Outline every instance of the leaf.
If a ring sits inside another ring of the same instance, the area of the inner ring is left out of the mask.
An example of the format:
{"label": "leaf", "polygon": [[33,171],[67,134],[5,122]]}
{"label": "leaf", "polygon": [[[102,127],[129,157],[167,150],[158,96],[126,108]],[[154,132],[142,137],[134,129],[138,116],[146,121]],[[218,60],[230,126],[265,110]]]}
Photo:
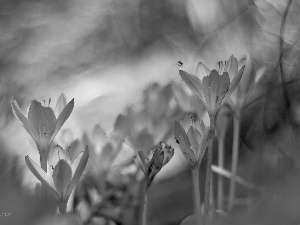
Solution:
{"label": "leaf", "polygon": [[37,179],[41,181],[41,183],[45,185],[51,192],[55,197],[58,201],[58,197],[59,198],[57,193],[56,190],[54,183],[50,176],[38,165],[28,156],[25,156],[25,160],[27,165],[31,172],[35,175]]}
{"label": "leaf", "polygon": [[176,121],[174,123],[174,134],[176,141],[179,146],[181,151],[186,158],[188,162],[192,169],[195,166],[197,161],[194,152],[190,149],[191,145],[190,142],[186,133],[180,124]]}
{"label": "leaf", "polygon": [[68,198],[64,198],[64,196],[70,183],[72,176],[72,170],[71,166],[63,159],[59,161],[55,167],[53,173],[53,180],[60,199],[61,200],[68,200]]}
{"label": "leaf", "polygon": [[52,141],[58,132],[69,117],[73,110],[74,106],[74,97],[67,105],[63,110],[59,116],[58,115],[57,121],[56,128],[51,141]]}
{"label": "leaf", "polygon": [[67,189],[65,197],[65,200],[69,198],[69,197],[79,180],[82,175],[85,168],[87,164],[89,156],[89,151],[88,146],[86,146],[85,150],[81,158],[77,168],[75,172]]}

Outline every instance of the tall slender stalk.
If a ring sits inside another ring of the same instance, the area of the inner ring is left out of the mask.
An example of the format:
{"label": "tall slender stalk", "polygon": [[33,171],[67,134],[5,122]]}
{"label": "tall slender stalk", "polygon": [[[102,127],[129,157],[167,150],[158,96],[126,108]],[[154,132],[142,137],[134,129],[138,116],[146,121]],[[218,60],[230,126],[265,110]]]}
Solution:
{"label": "tall slender stalk", "polygon": [[142,225],[147,225],[147,211],[148,197],[150,189],[150,186],[148,186],[147,188],[146,186],[144,197],[143,208],[142,221]]}
{"label": "tall slender stalk", "polygon": [[211,176],[212,172],[211,171],[212,159],[213,153],[212,155],[213,145],[213,141],[215,132],[216,118],[218,116],[214,115],[210,115],[210,133],[209,135],[210,137],[208,141],[207,163],[206,171],[205,186],[204,206],[204,224],[208,224],[209,219],[210,203],[210,190]]}
{"label": "tall slender stalk", "polygon": [[240,124],[240,114],[241,113],[237,112],[234,114],[233,127],[233,145],[232,162],[231,171],[232,175],[230,181],[230,186],[228,204],[228,212],[231,212],[233,207],[234,198],[235,192],[236,183],[235,181],[237,172],[238,162],[238,152],[239,144]]}
{"label": "tall slender stalk", "polygon": [[[220,135],[218,139],[218,166],[221,168],[225,167],[224,166],[224,135]],[[218,209],[223,209],[223,202],[224,186],[223,177],[220,175],[218,175],[218,200],[217,205]]]}
{"label": "tall slender stalk", "polygon": [[64,214],[68,211],[66,210],[67,208],[67,202],[63,201],[59,201],[58,204],[59,209],[60,213],[60,214]]}
{"label": "tall slender stalk", "polygon": [[[40,155],[40,161],[41,167],[47,174],[47,158],[48,158],[47,154],[45,154],[41,152]],[[41,195],[42,197],[46,197],[47,195],[47,190],[46,186],[42,183],[41,184]]]}
{"label": "tall slender stalk", "polygon": [[202,224],[201,207],[200,188],[200,186],[199,184],[200,180],[199,175],[199,167],[195,167],[197,168],[192,169],[192,178],[193,182],[194,198],[194,213],[196,216],[197,225],[201,225]]}

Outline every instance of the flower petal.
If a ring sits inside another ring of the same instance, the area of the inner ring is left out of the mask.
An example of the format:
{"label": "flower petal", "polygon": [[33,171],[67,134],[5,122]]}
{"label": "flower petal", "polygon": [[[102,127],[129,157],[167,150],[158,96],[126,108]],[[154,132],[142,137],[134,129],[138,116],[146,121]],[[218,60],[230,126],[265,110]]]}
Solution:
{"label": "flower petal", "polygon": [[64,160],[71,164],[71,162],[67,152],[60,146],[58,145],[56,145],[49,153],[48,159],[50,167],[53,169],[54,169],[60,160]]}
{"label": "flower petal", "polygon": [[216,109],[217,95],[219,91],[219,80],[220,76],[216,70],[212,70],[209,76],[210,78],[210,108],[212,112],[214,112],[219,109]]}
{"label": "flower petal", "polygon": [[35,100],[31,102],[29,109],[28,116],[28,120],[31,127],[36,137],[39,144],[45,146],[45,145],[49,145],[51,141],[51,137],[52,137],[55,130],[56,124],[56,118],[52,108],[42,106],[40,102],[39,102]]}
{"label": "flower petal", "polygon": [[55,197],[57,199],[59,198],[54,184],[53,181],[49,175],[37,164],[28,156],[25,156],[25,160],[27,165],[30,170],[36,177],[39,180],[46,186],[48,187],[48,188]]}
{"label": "flower petal", "polygon": [[72,111],[74,107],[74,98],[73,98],[62,111],[60,115],[58,116],[57,121],[56,127],[54,133],[53,133],[51,141],[52,141],[58,132],[69,117],[72,112]]}
{"label": "flower petal", "polygon": [[180,123],[184,130],[187,131],[191,126],[195,127],[196,123],[197,125],[198,117],[196,113],[192,113],[190,112],[185,115],[184,119],[180,121]]}
{"label": "flower petal", "polygon": [[180,70],[179,73],[182,79],[190,89],[204,104],[206,107],[206,103],[207,103],[203,93],[203,88],[201,82],[201,80],[197,77],[193,75],[189,74],[182,70]]}
{"label": "flower petal", "polygon": [[203,102],[208,112],[209,110],[210,112],[210,90],[211,80],[210,75],[206,76],[205,76],[202,81],[202,86],[203,90],[204,100]]}
{"label": "flower petal", "polygon": [[104,169],[108,169],[112,164],[114,159],[115,159],[115,155],[113,150],[114,150],[112,145],[109,143],[107,143],[101,150],[101,152],[99,158],[101,161],[97,163],[101,164],[100,167]]}
{"label": "flower petal", "polygon": [[97,151],[99,151],[108,141],[108,137],[104,129],[98,124],[97,123],[94,127],[92,135],[92,139],[95,145],[96,152]]}
{"label": "flower petal", "polygon": [[16,100],[14,100],[11,104],[12,110],[15,116],[23,125],[25,129],[32,137],[35,141],[36,142],[37,142],[37,138],[31,128],[28,120],[22,112]]}
{"label": "flower petal", "polygon": [[191,144],[191,148],[194,152],[195,156],[198,162],[198,160],[199,156],[201,151],[202,151],[201,146],[203,139],[202,141],[202,136],[200,132],[192,127],[190,127],[187,134],[189,138]]}
{"label": "flower petal", "polygon": [[71,161],[72,164],[74,161],[78,156],[82,151],[83,153],[83,146],[81,142],[77,139],[76,140],[72,142],[72,143],[68,149],[68,154]]}
{"label": "flower petal", "polygon": [[55,112],[58,117],[66,106],[67,104],[67,100],[64,94],[62,93],[59,97],[56,104],[55,111]]}
{"label": "flower petal", "polygon": [[229,91],[230,81],[229,76],[227,72],[224,72],[219,78],[219,87],[217,96],[216,101],[216,108],[219,109],[221,108],[222,102],[227,93],[228,89]]}
{"label": "flower petal", "polygon": [[77,168],[75,172],[67,189],[65,197],[65,200],[69,198],[69,197],[79,180],[82,175],[85,168],[87,164],[89,156],[89,150],[87,146],[82,156]]}
{"label": "flower petal", "polygon": [[[75,172],[78,166],[83,154],[83,151],[78,154],[78,155],[71,164],[72,172],[73,174]],[[98,164],[98,160],[97,162],[96,166]]]}
{"label": "flower petal", "polygon": [[72,169],[70,165],[64,160],[63,159],[59,161],[55,167],[53,173],[53,180],[57,191],[60,198],[60,200],[68,200],[68,198],[65,198],[64,195],[66,192],[71,180],[72,176]]}
{"label": "flower petal", "polygon": [[137,154],[133,157],[134,163],[143,171],[144,175],[146,171],[145,169],[142,161],[139,154]]}
{"label": "flower petal", "polygon": [[240,81],[243,74],[243,73],[245,66],[245,64],[239,71],[238,73],[233,79],[230,83],[230,86],[228,91],[222,102],[225,102],[230,95],[235,89],[239,83],[239,81]]}
{"label": "flower petal", "polygon": [[146,130],[148,129],[143,129],[136,137],[134,140],[131,140],[135,143],[132,143],[136,151],[143,151],[147,152],[148,151],[152,148],[154,144],[154,140],[152,135]]}
{"label": "flower petal", "polygon": [[207,67],[201,62],[199,62],[196,69],[195,75],[201,80],[206,76],[210,74],[211,70]]}
{"label": "flower petal", "polygon": [[163,166],[164,166],[170,161],[174,154],[174,148],[173,148],[169,145],[168,145],[164,142],[161,143],[162,150],[161,150],[164,154]]}
{"label": "flower petal", "polygon": [[229,75],[229,76],[233,78],[234,77],[238,74],[238,62],[236,58],[235,58],[232,54],[227,62],[226,66],[226,70],[224,71],[227,71]]}
{"label": "flower petal", "polygon": [[192,169],[195,165],[197,161],[194,153],[191,149],[191,144],[188,137],[186,133],[180,124],[176,120],[174,123],[174,134],[176,141],[179,146],[179,147],[183,154],[186,158],[191,168],[192,166]]}

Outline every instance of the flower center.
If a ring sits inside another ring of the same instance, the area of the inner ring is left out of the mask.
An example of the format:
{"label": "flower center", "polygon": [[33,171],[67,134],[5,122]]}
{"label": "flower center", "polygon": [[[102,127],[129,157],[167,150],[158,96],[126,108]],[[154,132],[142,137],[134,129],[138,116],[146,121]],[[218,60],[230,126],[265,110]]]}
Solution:
{"label": "flower center", "polygon": [[227,64],[227,62],[226,61],[222,62],[224,61],[219,61],[218,63],[219,71],[219,75],[220,75],[224,74],[222,73],[225,72]]}
{"label": "flower center", "polygon": [[[50,107],[51,102],[51,98],[49,98],[48,102],[48,106],[47,107]],[[44,104],[44,107],[46,107],[46,104],[45,100],[43,100]]]}

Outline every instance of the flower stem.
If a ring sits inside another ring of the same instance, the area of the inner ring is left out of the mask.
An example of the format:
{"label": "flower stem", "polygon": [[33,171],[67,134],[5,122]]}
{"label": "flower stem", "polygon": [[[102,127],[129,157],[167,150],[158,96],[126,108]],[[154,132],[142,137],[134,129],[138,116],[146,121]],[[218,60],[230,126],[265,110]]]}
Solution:
{"label": "flower stem", "polygon": [[205,185],[204,207],[204,224],[208,224],[210,207],[210,193],[211,173],[212,158],[213,154],[212,155],[213,145],[213,140],[215,132],[216,118],[218,116],[214,115],[210,115],[210,132],[208,142],[207,162],[206,172]]}
{"label": "flower stem", "polygon": [[[41,152],[40,155],[40,161],[41,167],[47,174],[47,158],[48,158],[47,154],[45,154]],[[42,183],[41,184],[41,196],[46,197],[47,195],[47,190],[46,186]]]}
{"label": "flower stem", "polygon": [[195,167],[197,168],[192,169],[192,178],[193,182],[194,198],[194,212],[196,216],[197,225],[201,225],[202,224],[201,207],[200,191],[200,187],[199,182],[200,182],[199,175],[199,167]]}
{"label": "flower stem", "polygon": [[59,209],[60,213],[61,214],[65,214],[66,213],[67,203],[68,202],[63,201],[59,201],[58,204]]}
{"label": "flower stem", "polygon": [[228,204],[228,212],[230,212],[232,211],[234,198],[235,190],[236,183],[235,182],[237,172],[238,160],[238,150],[239,144],[240,124],[240,118],[239,113],[237,113],[234,115],[233,126],[233,133],[234,131],[233,138],[233,146],[232,161],[231,172],[232,174],[230,182],[230,186]]}
{"label": "flower stem", "polygon": [[[224,166],[224,135],[223,135],[219,137],[218,142],[218,166],[221,168],[225,167]],[[223,209],[223,202],[224,186],[223,177],[220,175],[218,175],[218,209]]]}
{"label": "flower stem", "polygon": [[149,186],[145,188],[144,199],[143,206],[142,221],[142,225],[147,225],[147,211],[148,197],[150,189],[150,186]]}

